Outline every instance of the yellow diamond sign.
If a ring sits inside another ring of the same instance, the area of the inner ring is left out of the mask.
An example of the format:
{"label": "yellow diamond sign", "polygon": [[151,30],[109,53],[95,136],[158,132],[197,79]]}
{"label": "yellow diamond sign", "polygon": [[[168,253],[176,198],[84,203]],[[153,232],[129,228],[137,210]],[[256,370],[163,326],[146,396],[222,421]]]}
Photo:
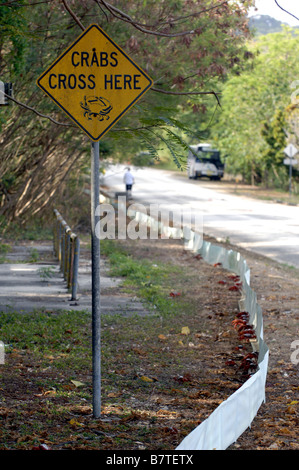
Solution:
{"label": "yellow diamond sign", "polygon": [[37,80],[37,84],[75,123],[94,141],[98,141],[149,89],[153,84],[152,79],[97,25],[93,24],[84,31],[57,59]]}

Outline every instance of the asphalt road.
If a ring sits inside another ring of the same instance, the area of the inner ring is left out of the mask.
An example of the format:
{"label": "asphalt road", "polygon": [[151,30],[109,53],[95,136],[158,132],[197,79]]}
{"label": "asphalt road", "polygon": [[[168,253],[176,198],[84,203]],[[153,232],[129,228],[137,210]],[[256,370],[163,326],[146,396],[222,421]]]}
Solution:
{"label": "asphalt road", "polygon": [[[203,230],[205,234],[224,239],[229,239],[231,243],[271,258],[277,261],[299,268],[299,207],[276,203],[260,201],[246,197],[229,194],[221,189],[221,183],[215,183],[215,188],[211,189],[206,187],[204,180],[190,180],[183,174],[178,175],[171,172],[153,169],[131,169],[135,177],[135,184],[133,188],[133,201],[146,205],[151,204],[156,204],[169,210],[179,210],[196,214],[202,219]],[[111,191],[124,191],[123,176],[125,166],[115,165],[107,171],[102,182]]]}

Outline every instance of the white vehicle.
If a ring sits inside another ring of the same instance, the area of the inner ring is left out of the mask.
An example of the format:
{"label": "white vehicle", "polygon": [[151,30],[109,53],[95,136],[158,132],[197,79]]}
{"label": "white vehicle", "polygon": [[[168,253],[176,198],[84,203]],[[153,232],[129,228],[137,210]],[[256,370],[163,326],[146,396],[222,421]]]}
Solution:
{"label": "white vehicle", "polygon": [[188,158],[188,175],[189,179],[196,179],[199,177],[207,177],[215,180],[219,180],[223,177],[224,173],[224,164],[221,162],[219,150],[213,149],[210,144],[203,143],[191,146],[190,147]]}

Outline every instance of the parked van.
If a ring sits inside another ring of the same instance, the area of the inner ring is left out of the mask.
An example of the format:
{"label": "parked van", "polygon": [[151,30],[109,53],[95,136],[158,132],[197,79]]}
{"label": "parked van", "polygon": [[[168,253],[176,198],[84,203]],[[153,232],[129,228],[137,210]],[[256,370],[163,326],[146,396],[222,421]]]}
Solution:
{"label": "parked van", "polygon": [[220,151],[212,148],[210,144],[204,143],[190,146],[188,157],[188,175],[189,179],[196,179],[199,177],[207,177],[215,180],[219,180],[223,177],[224,173],[224,165],[221,161],[220,156]]}

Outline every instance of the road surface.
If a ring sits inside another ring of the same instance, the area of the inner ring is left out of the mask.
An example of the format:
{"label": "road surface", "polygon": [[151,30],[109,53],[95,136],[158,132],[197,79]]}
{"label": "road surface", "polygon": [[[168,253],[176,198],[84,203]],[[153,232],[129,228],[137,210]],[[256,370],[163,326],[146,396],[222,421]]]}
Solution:
{"label": "road surface", "polygon": [[[205,187],[204,181],[198,180],[189,180],[185,175],[166,171],[146,168],[147,169],[132,169],[135,177],[135,184],[133,188],[133,201],[146,205],[151,204],[157,204],[162,205],[170,210],[180,207],[186,211],[190,210],[202,215],[203,230],[205,234],[223,239],[228,239],[231,243],[271,258],[277,261],[299,268],[299,207],[265,201],[229,194],[221,190],[221,183],[215,184],[215,189]],[[124,191],[123,177],[125,166],[116,165],[109,168],[102,182],[111,192]]]}

